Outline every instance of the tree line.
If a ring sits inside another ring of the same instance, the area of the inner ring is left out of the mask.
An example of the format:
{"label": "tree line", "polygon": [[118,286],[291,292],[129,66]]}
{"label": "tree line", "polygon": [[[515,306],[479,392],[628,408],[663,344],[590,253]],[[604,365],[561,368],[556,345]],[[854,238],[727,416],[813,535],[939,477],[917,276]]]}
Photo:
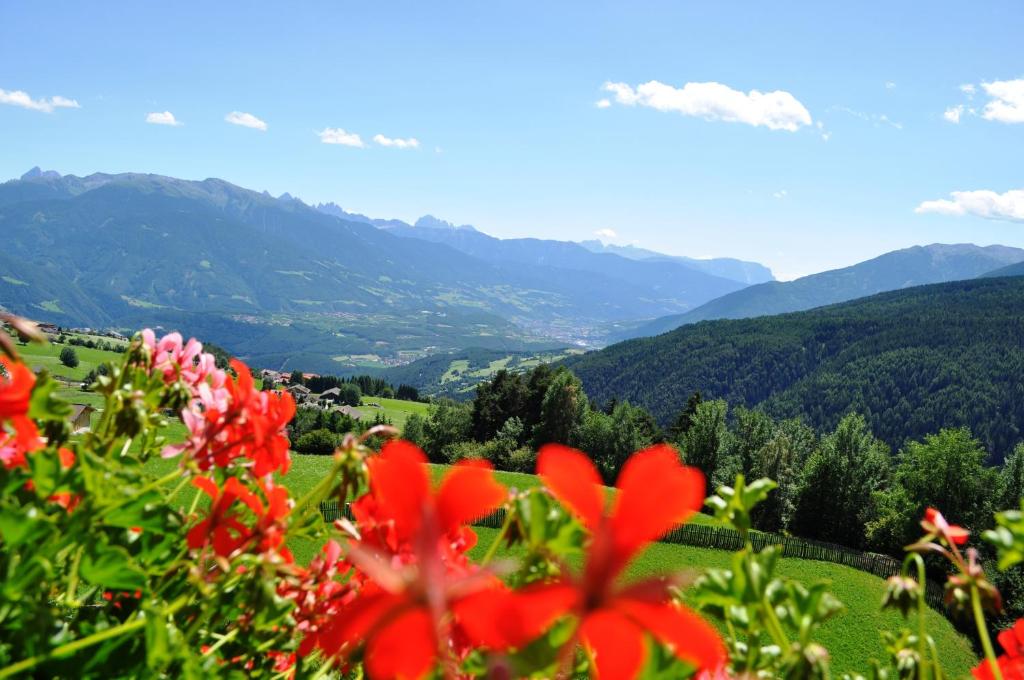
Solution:
{"label": "tree line", "polygon": [[[321,393],[329,389],[336,388],[342,389],[353,386],[359,389],[359,395],[372,396],[384,398],[393,398],[411,401],[421,401],[421,397],[417,388],[407,384],[400,384],[397,388],[383,378],[369,375],[360,375],[345,377],[329,375],[314,375],[306,378],[301,371],[296,370],[292,372],[289,379],[291,384],[302,384],[315,393]],[[358,405],[358,400],[353,405]]]}

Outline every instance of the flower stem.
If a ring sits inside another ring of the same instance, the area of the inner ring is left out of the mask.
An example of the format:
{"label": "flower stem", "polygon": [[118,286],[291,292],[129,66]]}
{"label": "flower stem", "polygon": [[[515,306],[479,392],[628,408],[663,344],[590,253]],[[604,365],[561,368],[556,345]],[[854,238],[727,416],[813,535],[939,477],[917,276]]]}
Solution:
{"label": "flower stem", "polygon": [[226,634],[221,636],[219,640],[207,649],[203,654],[203,656],[207,656],[213,653],[228,642],[237,637],[239,628],[235,628]]}
{"label": "flower stem", "polygon": [[490,545],[480,564],[482,566],[486,566],[494,557],[500,545],[504,540],[514,520],[514,512],[510,507],[506,512],[505,519],[499,532]]}
{"label": "flower stem", "polygon": [[304,517],[310,508],[318,508],[320,502],[322,502],[330,492],[334,485],[335,480],[342,467],[342,462],[335,462],[329,474],[314,487],[297,500],[292,512],[299,517]]}
{"label": "flower stem", "polygon": [[78,587],[79,577],[79,568],[84,549],[84,545],[80,545],[75,552],[69,571],[69,577],[67,591],[65,594],[65,602],[70,606],[77,606],[77,601],[76,592]]}
{"label": "flower stem", "polygon": [[918,612],[918,648],[920,668],[920,676],[923,680],[927,680],[931,675],[931,668],[927,659],[928,643],[926,623],[927,602],[926,604],[927,586],[925,566],[923,559],[914,552],[913,557],[917,571],[918,589],[917,608]]}
{"label": "flower stem", "polygon": [[986,627],[984,614],[982,609],[979,591],[976,584],[971,583],[971,596],[972,608],[980,640],[992,673],[995,680],[1003,680],[1003,676],[1001,672],[993,646]]}

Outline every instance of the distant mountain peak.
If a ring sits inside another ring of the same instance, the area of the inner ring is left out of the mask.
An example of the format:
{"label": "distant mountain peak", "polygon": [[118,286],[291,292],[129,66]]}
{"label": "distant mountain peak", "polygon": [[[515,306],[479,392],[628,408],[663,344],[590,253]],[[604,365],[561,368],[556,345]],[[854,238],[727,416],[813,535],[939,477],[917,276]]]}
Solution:
{"label": "distant mountain peak", "polygon": [[424,215],[417,220],[413,226],[420,228],[471,231],[478,231],[471,225],[456,225],[451,222],[437,218],[431,215]]}
{"label": "distant mountain peak", "polygon": [[61,175],[59,172],[52,170],[43,171],[39,166],[35,166],[21,176],[20,180],[43,179],[60,179]]}
{"label": "distant mountain peak", "polygon": [[293,197],[289,192],[285,192],[278,196],[277,200],[284,202],[296,202],[304,204],[300,199]]}

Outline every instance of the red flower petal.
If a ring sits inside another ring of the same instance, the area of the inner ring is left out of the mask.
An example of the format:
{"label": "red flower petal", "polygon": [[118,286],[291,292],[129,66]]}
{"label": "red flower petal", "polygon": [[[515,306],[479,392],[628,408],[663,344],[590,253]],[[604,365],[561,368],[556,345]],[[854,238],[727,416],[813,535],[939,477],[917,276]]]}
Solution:
{"label": "red flower petal", "polygon": [[187,543],[190,549],[197,549],[201,547],[206,543],[208,533],[210,526],[210,520],[206,519],[198,523],[189,530],[187,534]]}
{"label": "red flower petal", "polygon": [[716,630],[704,620],[687,609],[669,604],[656,604],[620,598],[615,604],[616,608],[625,613],[660,641],[670,646],[677,657],[697,666],[699,670],[712,670],[726,661],[726,650]]}
{"label": "red flower petal", "polygon": [[328,657],[333,657],[341,653],[348,653],[360,644],[373,629],[379,625],[383,618],[402,604],[402,598],[380,590],[371,593],[363,592],[349,605],[324,624],[319,636],[320,647]]}
{"label": "red flower petal", "polygon": [[600,477],[592,462],[583,452],[557,444],[549,444],[542,447],[538,455],[537,471],[550,491],[564,504],[568,507],[589,530],[594,531],[600,525],[603,513],[604,500]]}
{"label": "red flower petal", "polygon": [[16,440],[19,446],[25,450],[32,451],[39,449],[43,447],[36,424],[28,417],[21,415],[11,417],[11,422],[15,430]]}
{"label": "red flower petal", "polygon": [[466,633],[475,643],[493,649],[520,648],[538,637],[552,626],[555,621],[572,610],[578,602],[578,592],[568,584],[553,583],[528,587],[518,591],[510,591],[504,588],[496,588],[478,592],[459,600],[453,607],[456,617]]}
{"label": "red flower petal", "polygon": [[458,526],[487,515],[504,502],[508,495],[507,489],[496,481],[490,464],[485,461],[464,461],[453,467],[444,478],[436,498],[438,518],[442,531],[446,532]]}
{"label": "red flower petal", "polygon": [[639,628],[623,616],[611,610],[599,610],[586,617],[580,629],[584,643],[595,667],[595,676],[601,680],[631,680],[637,677],[644,663],[645,649],[643,634]]}
{"label": "red flower petal", "polygon": [[13,362],[4,357],[0,357],[0,363],[3,367],[7,377],[0,377],[0,423],[7,419],[25,415],[28,411],[31,394],[36,380],[35,376],[29,368],[23,364]]}
{"label": "red flower petal", "polygon": [[226,482],[224,488],[225,499],[230,499],[230,503],[235,499],[239,500],[250,508],[255,515],[260,516],[264,513],[263,505],[255,494],[249,490],[235,477],[231,477]]}
{"label": "red flower petal", "polygon": [[661,444],[636,453],[628,458],[619,475],[612,524],[617,548],[623,556],[630,555],[647,543],[658,539],[676,525],[685,521],[703,505],[705,488],[704,477],[698,469],[684,466],[679,462],[678,454],[671,446]]}
{"label": "red flower petal", "polygon": [[365,662],[369,677],[378,680],[398,679],[411,680],[423,677],[433,668],[437,654],[437,645],[434,627],[429,614],[425,608],[415,608],[404,612],[389,622],[369,640],[366,651]]}
{"label": "red flower petal", "polygon": [[426,455],[415,445],[403,440],[392,440],[384,444],[380,456],[369,459],[371,487],[381,503],[395,521],[396,529],[401,536],[408,537],[415,533],[421,523],[424,509],[430,498],[430,488],[426,465]]}
{"label": "red flower petal", "polygon": [[210,478],[202,477],[197,477],[192,480],[192,485],[199,489],[208,495],[211,499],[215,500],[219,494],[219,490],[214,480]]}

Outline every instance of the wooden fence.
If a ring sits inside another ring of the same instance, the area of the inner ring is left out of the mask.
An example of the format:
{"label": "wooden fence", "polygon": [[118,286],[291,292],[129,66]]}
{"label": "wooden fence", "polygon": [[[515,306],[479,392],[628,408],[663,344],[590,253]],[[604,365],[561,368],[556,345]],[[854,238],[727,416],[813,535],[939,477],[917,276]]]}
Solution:
{"label": "wooden fence", "polygon": [[[872,574],[884,579],[900,574],[901,562],[888,555],[860,551],[840,545],[771,533],[751,532],[751,540],[755,551],[759,552],[769,546],[780,546],[782,557],[804,559],[839,564]],[[729,528],[698,524],[677,525],[661,538],[659,542],[735,552],[743,547],[742,535]],[[938,584],[928,579],[926,598],[930,606],[943,613],[947,613],[943,602],[943,588]],[[473,525],[496,529],[502,527],[507,512],[502,508],[476,521]],[[342,517],[338,501],[325,501],[319,507],[325,521],[330,523]],[[352,520],[350,509],[346,503],[343,515]]]}

